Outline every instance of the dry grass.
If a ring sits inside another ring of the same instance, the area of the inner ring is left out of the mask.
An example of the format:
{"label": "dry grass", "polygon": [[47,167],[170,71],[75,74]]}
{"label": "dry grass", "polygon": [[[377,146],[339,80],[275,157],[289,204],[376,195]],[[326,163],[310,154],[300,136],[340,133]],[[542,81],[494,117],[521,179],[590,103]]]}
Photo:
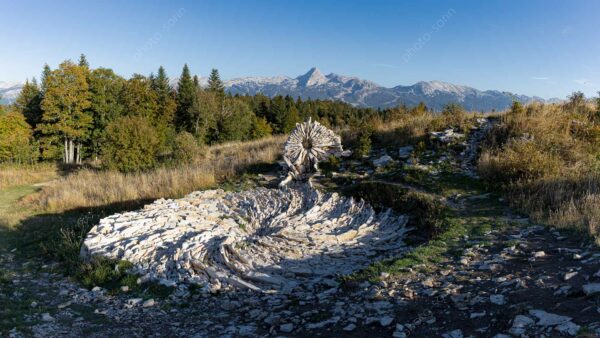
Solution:
{"label": "dry grass", "polygon": [[479,172],[489,183],[504,189],[512,203],[530,214],[535,220],[545,222],[560,227],[581,230],[595,236],[599,234],[600,226],[600,126],[595,108],[588,104],[576,106],[572,104],[552,105],[534,104],[523,107],[514,107],[501,117],[501,122],[491,130],[479,162]]}
{"label": "dry grass", "polygon": [[374,136],[376,143],[384,145],[389,144],[396,146],[401,146],[407,144],[415,144],[428,140],[428,133],[432,131],[440,131],[451,127],[465,132],[469,130],[478,114],[474,113],[459,113],[452,115],[437,114],[425,111],[413,110],[387,121],[376,119],[371,120],[370,123],[375,132]]}
{"label": "dry grass", "polygon": [[33,184],[52,180],[57,178],[59,171],[56,164],[50,163],[40,163],[42,164],[30,165],[6,165],[0,166],[0,189],[4,189],[10,187]]}
{"label": "dry grass", "polygon": [[238,142],[219,145],[209,148],[207,154],[203,154],[201,159],[194,164],[176,167],[161,168],[147,172],[126,174],[114,171],[108,171],[82,170],[60,179],[45,187],[39,192],[29,196],[22,202],[26,205],[32,205],[43,211],[55,212],[69,210],[77,208],[103,206],[119,203],[132,203],[160,198],[169,198],[180,197],[195,190],[204,189],[214,186],[217,182],[233,177],[250,166],[263,163],[273,163],[279,155],[284,137],[274,137],[255,141],[242,143]]}
{"label": "dry grass", "polygon": [[525,209],[531,211],[531,215],[535,220],[547,222],[561,228],[568,228],[592,234],[598,234],[600,230],[600,175],[591,174],[587,176],[559,177],[549,177],[515,185],[511,189],[512,198],[514,203],[519,205]]}

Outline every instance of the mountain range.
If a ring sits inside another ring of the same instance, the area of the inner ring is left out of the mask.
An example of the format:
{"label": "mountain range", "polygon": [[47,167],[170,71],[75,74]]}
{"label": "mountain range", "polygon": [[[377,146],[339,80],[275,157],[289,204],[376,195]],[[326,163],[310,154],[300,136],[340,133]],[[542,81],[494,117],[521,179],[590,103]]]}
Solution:
{"label": "mountain range", "polygon": [[9,103],[14,102],[21,90],[23,84],[18,82],[8,82],[0,81],[0,103]]}
{"label": "mountain range", "polygon": [[[557,99],[546,100],[540,97],[515,94],[506,91],[490,90],[483,91],[471,87],[438,81],[422,81],[412,85],[406,86],[401,85],[390,88],[379,85],[371,81],[332,73],[325,75],[317,68],[312,68],[306,73],[294,78],[286,76],[266,77],[247,77],[225,80],[224,84],[227,91],[233,94],[250,95],[261,93],[267,96],[286,95],[303,98],[339,100],[358,107],[388,108],[402,104],[413,106],[423,102],[432,109],[440,112],[447,103],[457,103],[470,111],[497,111],[507,109],[515,100],[524,103],[536,101],[541,102],[556,102]],[[18,94],[21,84],[0,82],[0,94],[5,102],[12,102]],[[202,77],[199,82],[205,86],[208,78]],[[177,79],[173,78],[171,84],[176,85]]]}

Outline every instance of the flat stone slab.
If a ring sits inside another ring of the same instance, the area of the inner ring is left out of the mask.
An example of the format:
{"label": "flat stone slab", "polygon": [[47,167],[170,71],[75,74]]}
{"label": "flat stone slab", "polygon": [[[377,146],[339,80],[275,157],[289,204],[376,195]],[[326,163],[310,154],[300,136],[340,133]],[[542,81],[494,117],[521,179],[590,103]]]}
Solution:
{"label": "flat stone slab", "polygon": [[132,262],[136,273],[141,273],[147,279],[169,282],[201,284],[207,292],[224,287],[258,290],[277,290],[288,292],[298,288],[310,289],[338,275],[349,274],[379,259],[397,255],[406,250],[403,239],[408,230],[405,226],[408,217],[388,211],[377,213],[367,203],[333,193],[322,193],[307,184],[297,183],[281,189],[258,188],[242,192],[226,192],[222,190],[213,190],[194,192],[181,199],[160,199],[138,211],[116,214],[105,218],[89,232],[82,248],[82,255],[88,257],[97,255]]}

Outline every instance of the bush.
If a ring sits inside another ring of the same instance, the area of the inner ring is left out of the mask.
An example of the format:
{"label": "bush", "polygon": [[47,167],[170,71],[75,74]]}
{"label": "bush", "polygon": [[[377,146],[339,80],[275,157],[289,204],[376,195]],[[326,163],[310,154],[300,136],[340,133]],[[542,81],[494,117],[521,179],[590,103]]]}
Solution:
{"label": "bush", "polygon": [[187,132],[181,132],[175,137],[173,151],[173,158],[176,163],[187,164],[193,163],[196,159],[200,159],[204,157],[204,147],[201,146],[193,135]]}
{"label": "bush", "polygon": [[482,177],[492,184],[506,184],[515,183],[521,181],[528,181],[551,175],[555,175],[559,173],[563,165],[561,158],[556,154],[545,151],[533,142],[525,140],[516,140],[507,144],[502,151],[495,154],[487,152],[482,155],[479,162],[479,172]]}
{"label": "bush", "polygon": [[224,100],[221,115],[217,122],[217,130],[216,141],[221,142],[245,140],[249,139],[254,115],[249,105],[239,98],[228,98]]}
{"label": "bush", "polygon": [[410,215],[408,226],[412,226],[425,233],[427,237],[431,238],[443,232],[445,228],[445,224],[444,220],[447,213],[447,209],[443,203],[429,194],[411,191],[396,185],[378,182],[366,182],[349,187],[343,193],[358,198],[362,198],[376,208],[390,208],[399,213]]}
{"label": "bush", "polygon": [[458,129],[464,132],[468,130],[467,122],[468,118],[465,111],[463,107],[457,104],[453,103],[445,106],[442,111],[441,116],[444,124],[446,128],[450,127]]}
{"label": "bush", "polygon": [[368,156],[371,150],[372,142],[371,138],[373,134],[373,130],[374,128],[370,125],[366,123],[362,123],[359,127],[357,132],[356,145],[355,149],[354,154],[357,158],[362,158],[360,157]]}
{"label": "bush", "polygon": [[157,160],[157,156],[160,146],[160,142],[153,127],[145,118],[135,116],[131,117],[128,116],[119,118],[107,126],[107,141],[103,151],[103,162],[104,166],[110,169],[115,169],[124,172],[131,172],[150,169],[156,166]]}
{"label": "bush", "polygon": [[266,137],[271,135],[273,131],[271,127],[265,118],[253,116],[253,120],[251,132],[251,138],[254,139],[258,139]]}
{"label": "bush", "polygon": [[321,162],[318,164],[319,168],[325,175],[329,175],[333,173],[334,172],[339,171],[340,167],[340,159],[334,155],[330,155],[327,161]]}
{"label": "bush", "polygon": [[19,163],[19,164],[36,162],[38,154],[37,148],[32,142],[32,130],[25,118],[21,113],[14,112],[4,113],[0,112],[0,162]]}

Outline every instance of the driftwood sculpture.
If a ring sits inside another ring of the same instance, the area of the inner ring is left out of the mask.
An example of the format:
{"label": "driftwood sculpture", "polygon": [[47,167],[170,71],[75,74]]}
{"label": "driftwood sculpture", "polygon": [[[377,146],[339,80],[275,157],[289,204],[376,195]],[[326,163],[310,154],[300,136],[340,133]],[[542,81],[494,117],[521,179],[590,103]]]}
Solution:
{"label": "driftwood sculpture", "polygon": [[280,184],[285,185],[293,179],[298,180],[302,180],[308,178],[313,174],[319,172],[318,165],[319,162],[327,159],[330,155],[339,156],[347,156],[348,152],[343,151],[340,137],[331,130],[322,125],[318,122],[314,122],[309,118],[307,122],[298,123],[290,135],[284,146],[283,158],[289,168],[289,173],[287,178]]}

